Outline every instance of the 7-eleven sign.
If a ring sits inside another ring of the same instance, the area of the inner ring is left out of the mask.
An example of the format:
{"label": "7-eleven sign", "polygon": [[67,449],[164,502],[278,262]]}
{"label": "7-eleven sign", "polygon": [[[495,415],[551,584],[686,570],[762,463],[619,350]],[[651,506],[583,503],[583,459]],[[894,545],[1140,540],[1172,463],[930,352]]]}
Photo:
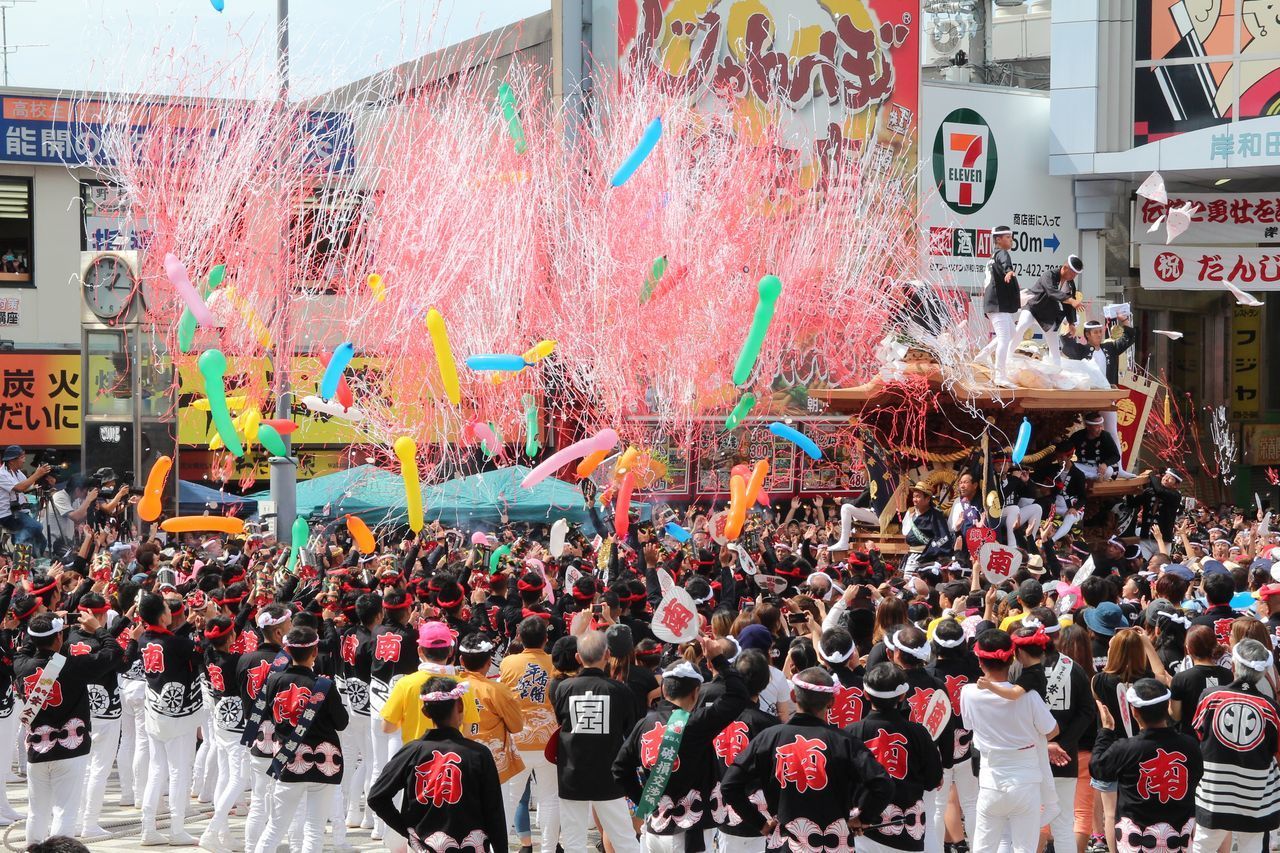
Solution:
{"label": "7-eleven sign", "polygon": [[952,112],[940,126],[934,145],[934,174],[939,193],[947,205],[956,213],[971,214],[981,209],[989,199],[995,183],[998,163],[994,138],[990,128],[982,117],[973,110],[961,109]]}

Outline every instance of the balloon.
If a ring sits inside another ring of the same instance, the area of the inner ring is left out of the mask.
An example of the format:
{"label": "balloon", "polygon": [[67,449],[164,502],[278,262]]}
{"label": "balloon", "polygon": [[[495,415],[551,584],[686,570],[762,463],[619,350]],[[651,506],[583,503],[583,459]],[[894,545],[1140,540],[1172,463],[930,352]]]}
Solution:
{"label": "balloon", "polygon": [[1015,444],[1012,450],[1011,457],[1012,462],[1016,465],[1021,463],[1027,451],[1031,437],[1032,427],[1028,419],[1024,417],[1019,429]]}
{"label": "balloon", "polygon": [[364,416],[363,411],[357,408],[345,408],[335,401],[330,402],[313,395],[302,397],[301,403],[313,412],[328,415],[351,421],[361,420]]}
{"label": "balloon", "polygon": [[229,451],[236,457],[242,457],[244,452],[229,411],[226,401],[224,379],[227,363],[224,355],[219,349],[210,349],[202,353],[197,363],[205,385],[205,394],[209,402],[211,418],[218,434]]}
{"label": "balloon", "polygon": [[643,162],[647,159],[662,135],[662,125],[661,118],[657,117],[649,124],[637,146],[614,174],[610,183],[612,187],[619,187],[626,183]]}
{"label": "balloon", "polygon": [[736,428],[747,415],[756,402],[756,396],[752,393],[747,393],[742,395],[735,407],[726,419],[724,428],[728,431]]}
{"label": "balloon", "polygon": [[559,558],[563,553],[565,548],[567,535],[569,531],[569,525],[566,519],[560,518],[555,521],[551,527],[548,550],[553,558]]}
{"label": "balloon", "polygon": [[666,256],[662,256],[653,261],[641,291],[639,304],[643,305],[652,298],[667,269],[668,263]]}
{"label": "balloon", "polygon": [[614,429],[606,428],[601,430],[595,435],[572,444],[552,454],[527,474],[521,482],[522,488],[529,489],[548,477],[555,471],[571,462],[602,450],[608,451],[618,444],[619,437]]}
{"label": "balloon", "polygon": [[416,533],[423,528],[423,511],[419,475],[416,458],[416,444],[413,439],[407,436],[402,436],[396,439],[393,448],[401,466],[401,472],[405,485],[408,519],[409,527]]}
{"label": "balloon", "polygon": [[239,314],[249,327],[255,338],[264,349],[270,349],[272,345],[271,333],[250,304],[239,295],[234,287],[228,286],[219,291],[228,302]]}
{"label": "balloon", "polygon": [[224,10],[224,0],[211,0],[211,4],[216,11],[221,12]]}
{"label": "balloon", "polygon": [[488,456],[497,456],[501,454],[502,450],[502,442],[490,423],[476,423],[474,427],[474,431],[482,443],[482,448]]}
{"label": "balloon", "polygon": [[521,396],[524,409],[526,436],[525,452],[527,456],[531,458],[537,455],[540,449],[540,445],[537,438],[538,430],[538,412],[534,395],[527,393]]}
{"label": "balloon", "polygon": [[509,354],[482,354],[468,357],[465,362],[468,368],[475,371],[495,371],[520,372],[528,365],[522,356]]}
{"label": "balloon", "polygon": [[584,479],[590,476],[606,458],[610,452],[609,448],[590,453],[579,463],[576,469],[577,476]]}
{"label": "balloon", "polygon": [[263,422],[258,425],[257,438],[262,447],[276,457],[288,457],[289,453],[279,432],[268,423]]}
{"label": "balloon", "polygon": [[281,436],[290,434],[298,429],[298,424],[291,419],[283,418],[277,419],[265,419],[261,421],[261,425],[268,425],[277,432]]}
{"label": "balloon", "polygon": [[819,460],[823,457],[821,450],[813,440],[789,425],[782,422],[773,422],[769,427],[770,433],[793,443],[813,460]]}
{"label": "balloon", "polygon": [[320,391],[319,396],[326,401],[333,400],[338,390],[338,385],[344,371],[354,356],[354,344],[348,341],[341,344],[336,347],[326,366],[320,385]]}
{"label": "balloon", "polygon": [[142,520],[151,522],[158,518],[162,511],[164,486],[173,464],[172,458],[166,455],[161,455],[155,462],[147,477],[143,496],[137,506],[139,516]]}
{"label": "balloon", "polygon": [[365,522],[357,516],[347,514],[345,518],[346,527],[361,554],[372,554],[376,548],[376,542],[373,534]]}
{"label": "balloon", "polygon": [[633,446],[629,446],[620,456],[614,468],[614,476],[619,477],[633,469],[639,456],[639,451]]}
{"label": "balloon", "polygon": [[161,527],[164,531],[172,533],[203,532],[217,532],[235,535],[243,533],[244,529],[244,521],[238,517],[216,516],[180,516],[167,519],[161,523]]}
{"label": "balloon", "polygon": [[764,482],[769,470],[769,463],[765,460],[756,461],[756,463],[747,482],[746,495],[746,505],[749,506],[755,503],[759,495],[762,491]]}
{"label": "balloon", "polygon": [[291,574],[295,569],[301,546],[309,540],[310,532],[309,526],[305,518],[300,516],[295,518],[291,530],[291,544],[289,561],[286,568]]}
{"label": "balloon", "polygon": [[211,269],[208,276],[207,285],[209,290],[217,289],[223,282],[225,275],[225,264],[218,264]]}
{"label": "balloon", "polygon": [[215,323],[212,313],[192,283],[185,267],[172,253],[166,253],[164,260],[164,265],[167,277],[177,293],[190,310],[199,325],[211,328]]}
{"label": "balloon", "polygon": [[544,359],[552,354],[557,346],[556,341],[552,340],[542,340],[533,347],[524,353],[522,357],[526,364],[534,364]]}
{"label": "balloon", "polygon": [[433,308],[428,311],[426,325],[430,335],[442,384],[452,405],[460,405],[460,389],[456,365],[443,318],[439,311]]}
{"label": "balloon", "polygon": [[746,482],[741,476],[733,475],[730,481],[730,492],[731,498],[725,526],[725,535],[728,540],[736,540],[741,533],[744,524],[748,504],[746,500]]}
{"label": "balloon", "polygon": [[[229,411],[239,412],[244,409],[248,402],[247,396],[243,395],[236,395],[234,396],[226,397],[225,401]],[[208,398],[199,398],[190,403],[191,408],[200,411],[210,412],[210,406]]]}
{"label": "balloon", "polygon": [[[195,317],[189,308],[184,307],[179,321],[177,335],[180,353],[189,353],[193,344],[197,325]],[[219,264],[212,269],[209,274],[206,292],[217,288],[222,281],[225,271],[225,265]]]}
{"label": "balloon", "polygon": [[[344,373],[339,380],[335,397],[327,399],[337,403],[343,409],[348,409],[352,408],[354,401],[354,396]],[[333,357],[333,353],[323,353],[318,357],[322,368],[327,369]]]}
{"label": "balloon", "polygon": [[244,411],[236,421],[237,433],[243,437],[246,447],[251,447],[257,440],[257,434],[261,419],[260,410],[256,407],[250,407]]}
{"label": "balloon", "polygon": [[634,473],[628,471],[623,477],[617,495],[614,511],[615,532],[620,540],[625,540],[629,530],[629,514],[632,492],[634,488],[635,480]]}
{"label": "balloon", "polygon": [[665,527],[665,532],[674,539],[681,543],[685,543],[692,538],[692,534],[683,527],[673,521],[668,523]]}
{"label": "balloon", "polygon": [[517,154],[524,154],[527,148],[527,143],[521,122],[513,90],[506,82],[500,84],[497,91],[499,103],[507,126],[507,130],[514,143],[514,149]]}
{"label": "balloon", "polygon": [[752,322],[732,374],[734,384],[741,385],[747,382],[751,375],[775,311],[776,302],[781,292],[782,283],[775,275],[765,275],[758,284],[758,298]]}
{"label": "balloon", "polygon": [[489,575],[497,573],[502,559],[511,553],[511,547],[509,544],[504,544],[493,551],[490,557],[489,566]]}
{"label": "balloon", "polygon": [[386,295],[386,289],[381,275],[375,273],[367,275],[366,282],[377,302],[381,302],[385,301]]}
{"label": "balloon", "polygon": [[[749,483],[753,475],[753,471],[751,467],[745,464],[737,464],[731,470],[731,474],[740,476]],[[770,506],[769,494],[762,489],[756,492],[755,501],[763,506]]]}

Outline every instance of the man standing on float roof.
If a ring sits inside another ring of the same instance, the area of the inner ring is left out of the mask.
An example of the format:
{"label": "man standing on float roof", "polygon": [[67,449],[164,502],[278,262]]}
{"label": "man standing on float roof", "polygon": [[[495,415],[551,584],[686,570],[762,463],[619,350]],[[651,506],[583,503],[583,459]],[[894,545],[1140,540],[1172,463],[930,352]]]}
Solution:
{"label": "man standing on float roof", "polygon": [[1073,253],[1061,267],[1047,270],[1026,290],[1027,302],[1018,315],[1013,338],[1015,342],[1021,339],[1026,331],[1037,325],[1044,336],[1048,352],[1048,362],[1055,370],[1061,366],[1061,346],[1059,338],[1059,330],[1064,319],[1074,325],[1075,309],[1079,307],[1082,301],[1076,293],[1074,281],[1084,268],[1082,260]]}
{"label": "man standing on float roof", "polygon": [[1009,252],[1013,242],[1013,232],[1009,226],[999,226],[991,233],[996,248],[987,267],[987,280],[985,285],[983,309],[991,324],[995,338],[992,380],[994,384],[1004,387],[1014,387],[1007,376],[1008,360],[1015,343],[1014,333],[1015,315],[1021,310],[1021,299],[1016,272]]}

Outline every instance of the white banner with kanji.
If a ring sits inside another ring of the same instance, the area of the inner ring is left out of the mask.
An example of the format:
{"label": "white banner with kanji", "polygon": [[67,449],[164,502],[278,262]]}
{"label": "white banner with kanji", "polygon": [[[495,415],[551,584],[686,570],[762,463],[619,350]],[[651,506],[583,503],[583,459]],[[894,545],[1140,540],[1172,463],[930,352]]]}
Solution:
{"label": "white banner with kanji", "polygon": [[[1166,205],[1140,196],[1134,201],[1131,234],[1132,242],[1143,244],[1164,244],[1166,240],[1165,220],[1169,210],[1190,205],[1190,225],[1180,239],[1184,242],[1202,244],[1246,244],[1280,241],[1280,194],[1202,193],[1170,194]],[[1154,231],[1149,230],[1159,221]]]}
{"label": "white banner with kanji", "polygon": [[700,618],[694,601],[688,592],[677,585],[666,571],[659,569],[657,573],[662,592],[662,596],[651,621],[651,628],[657,638],[665,642],[681,644],[689,642],[697,637],[701,626]]}
{"label": "white banner with kanji", "polygon": [[1228,284],[1247,292],[1280,290],[1280,250],[1273,249],[1202,246],[1178,246],[1142,245],[1140,249],[1140,284],[1147,290],[1220,290],[1228,293]]}
{"label": "white banner with kanji", "polygon": [[993,585],[997,585],[1012,577],[1016,573],[1022,562],[1021,552],[1016,548],[1010,547],[997,542],[988,542],[982,546],[979,555],[979,566],[985,579]]}

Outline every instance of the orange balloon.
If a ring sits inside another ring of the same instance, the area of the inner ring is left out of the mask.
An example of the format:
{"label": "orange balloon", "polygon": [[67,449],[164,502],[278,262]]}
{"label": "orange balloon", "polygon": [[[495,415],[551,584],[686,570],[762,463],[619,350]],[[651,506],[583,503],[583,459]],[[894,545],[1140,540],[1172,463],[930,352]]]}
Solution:
{"label": "orange balloon", "polygon": [[725,537],[730,540],[735,540],[740,536],[745,520],[748,503],[746,499],[746,483],[740,475],[732,475],[730,483],[730,506],[727,514],[725,528]]}
{"label": "orange balloon", "polygon": [[747,485],[746,494],[746,504],[749,506],[755,503],[762,490],[764,482],[769,470],[769,463],[765,460],[760,460],[755,465],[752,471]]}
{"label": "orange balloon", "polygon": [[216,516],[180,516],[165,520],[161,523],[161,527],[164,531],[172,533],[203,532],[216,532],[237,535],[244,532],[244,521],[238,517]]}
{"label": "orange balloon", "polygon": [[580,478],[584,478],[590,477],[607,456],[610,451],[606,449],[593,452],[580,461],[576,468],[576,473]]}
{"label": "orange balloon", "polygon": [[614,477],[621,477],[624,473],[633,469],[640,453],[634,446],[629,446],[621,455],[615,467],[614,472]]}
{"label": "orange balloon", "polygon": [[625,540],[629,530],[629,512],[632,492],[635,482],[634,474],[629,471],[622,478],[621,484],[618,490],[616,503],[614,509],[615,532],[620,540]]}
{"label": "orange balloon", "polygon": [[365,522],[357,516],[346,514],[345,519],[347,529],[354,541],[358,550],[363,554],[369,554],[374,552],[376,548],[376,542],[373,534]]}
{"label": "orange balloon", "polygon": [[157,459],[148,475],[142,499],[138,503],[138,512],[141,519],[148,522],[154,522],[162,512],[164,487],[168,476],[172,468],[173,461],[171,457],[164,455]]}

